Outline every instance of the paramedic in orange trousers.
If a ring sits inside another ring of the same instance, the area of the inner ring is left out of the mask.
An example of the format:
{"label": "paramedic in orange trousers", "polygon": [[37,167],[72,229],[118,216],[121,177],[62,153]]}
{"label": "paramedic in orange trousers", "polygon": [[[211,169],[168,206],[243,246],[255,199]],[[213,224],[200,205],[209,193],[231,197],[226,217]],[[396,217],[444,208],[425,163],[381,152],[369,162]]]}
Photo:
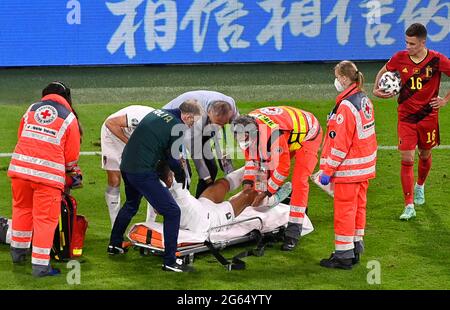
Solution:
{"label": "paramedic in orange trousers", "polygon": [[309,185],[308,181],[318,161],[318,153],[322,140],[322,131],[318,120],[312,113],[289,106],[279,106],[261,108],[239,117],[233,123],[233,129],[240,146],[243,151],[246,159],[243,185],[245,190],[253,188],[260,192],[252,205],[256,206],[260,204],[264,198],[272,196],[282,185],[290,174],[291,158],[295,158],[292,180],[292,193],[290,204],[289,222],[285,232],[284,242],[280,250],[287,251],[292,251],[297,245],[301,235],[303,222],[308,202],[309,190]]}
{"label": "paramedic in orange trousers", "polygon": [[50,264],[50,252],[60,212],[61,199],[65,184],[66,173],[79,173],[78,162],[80,146],[80,129],[76,113],[72,107],[70,89],[61,82],[51,82],[42,92],[43,98],[38,102],[31,105],[21,119],[18,135],[18,140],[9,166],[8,175],[11,179],[13,201],[12,224],[11,253],[13,263],[19,263],[24,262],[32,240],[32,275],[39,277],[58,274],[59,270],[52,268]]}
{"label": "paramedic in orange trousers", "polygon": [[366,218],[367,191],[369,184],[368,180],[375,177],[377,146],[373,105],[362,89],[363,85],[363,74],[359,72],[355,64],[349,61],[342,61],[335,68],[335,87],[340,93],[336,100],[336,104],[328,119],[326,135],[320,165],[322,171],[320,182],[326,186],[330,181],[335,183],[334,204],[335,252],[327,259],[321,260],[320,265],[329,268],[351,269],[353,265],[357,263],[364,248],[363,240]]}

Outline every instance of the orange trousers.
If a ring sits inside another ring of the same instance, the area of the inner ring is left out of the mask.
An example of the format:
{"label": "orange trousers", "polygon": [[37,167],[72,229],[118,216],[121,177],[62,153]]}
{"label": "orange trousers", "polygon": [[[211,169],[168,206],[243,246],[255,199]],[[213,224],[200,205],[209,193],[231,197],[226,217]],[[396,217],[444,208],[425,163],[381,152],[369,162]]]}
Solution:
{"label": "orange trousers", "polygon": [[369,181],[363,181],[365,182],[349,183],[335,183],[334,200],[334,219],[335,241],[335,247],[336,251],[346,251],[354,249],[354,242],[362,240],[366,223],[366,215],[367,193]]}
{"label": "orange trousers", "polygon": [[18,178],[12,178],[13,211],[12,216],[12,227],[11,248],[29,248],[32,239],[32,264],[43,265],[49,265],[50,259],[50,251],[53,244],[54,235],[60,214],[61,206],[62,193],[60,189]]}
{"label": "orange trousers", "polygon": [[322,143],[322,128],[315,139],[311,141],[302,142],[302,148],[295,152],[295,164],[292,179],[292,184],[291,205],[289,217],[289,222],[293,223],[302,224],[308,203],[309,191],[309,179],[313,172],[318,160],[318,152]]}

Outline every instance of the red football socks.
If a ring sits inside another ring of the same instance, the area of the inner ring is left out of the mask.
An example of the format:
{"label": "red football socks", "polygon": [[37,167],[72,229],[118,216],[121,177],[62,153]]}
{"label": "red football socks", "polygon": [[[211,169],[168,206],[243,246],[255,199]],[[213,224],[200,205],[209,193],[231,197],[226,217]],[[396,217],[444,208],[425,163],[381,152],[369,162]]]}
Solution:
{"label": "red football socks", "polygon": [[419,159],[418,170],[418,179],[417,184],[419,185],[423,185],[428,175],[431,168],[432,162],[432,157],[431,155],[426,159]]}
{"label": "red football socks", "polygon": [[414,177],[414,162],[406,161],[401,161],[401,180],[404,196],[405,201],[405,205],[412,204],[413,204],[413,199]]}

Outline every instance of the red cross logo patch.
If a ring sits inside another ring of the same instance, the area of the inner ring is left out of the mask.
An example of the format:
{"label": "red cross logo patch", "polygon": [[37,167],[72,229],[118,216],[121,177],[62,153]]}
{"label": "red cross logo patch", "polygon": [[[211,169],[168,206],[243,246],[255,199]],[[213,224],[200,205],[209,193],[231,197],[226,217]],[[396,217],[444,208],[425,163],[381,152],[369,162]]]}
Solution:
{"label": "red cross logo patch", "polygon": [[262,113],[266,115],[279,115],[283,113],[283,110],[281,108],[275,107],[266,107],[268,108],[264,108],[260,109],[261,113]]}
{"label": "red cross logo patch", "polygon": [[45,105],[40,107],[35,111],[34,118],[39,124],[47,125],[52,123],[57,118],[58,114],[57,110],[52,106],[50,105]]}
{"label": "red cross logo patch", "polygon": [[364,97],[361,103],[361,108],[363,112],[364,116],[367,120],[371,120],[372,119],[373,109],[372,105],[368,99]]}

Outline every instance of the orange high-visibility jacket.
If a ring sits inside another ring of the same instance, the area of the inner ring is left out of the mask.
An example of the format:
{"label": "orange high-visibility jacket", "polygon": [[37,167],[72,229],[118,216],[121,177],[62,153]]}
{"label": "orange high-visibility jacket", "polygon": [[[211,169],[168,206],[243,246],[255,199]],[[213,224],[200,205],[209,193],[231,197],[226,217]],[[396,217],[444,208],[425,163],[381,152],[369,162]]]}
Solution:
{"label": "orange high-visibility jacket", "polygon": [[317,137],[320,130],[320,125],[316,117],[311,113],[296,108],[285,106],[269,107],[259,109],[252,111],[249,115],[255,118],[258,125],[258,144],[248,149],[244,152],[246,160],[243,183],[254,184],[257,173],[261,168],[264,171],[271,171],[267,184],[267,189],[271,194],[275,193],[289,175],[290,169],[291,156],[302,147],[302,142],[312,140]]}
{"label": "orange high-visibility jacket", "polygon": [[80,134],[78,122],[68,102],[62,97],[58,95],[52,94],[44,97],[38,102],[31,105],[21,120],[18,132],[18,141],[15,148],[9,168],[8,173],[9,177],[24,179],[62,189],[64,189],[65,179],[65,173],[73,168],[78,162],[80,147]]}
{"label": "orange high-visibility jacket", "polygon": [[332,180],[337,183],[342,183],[361,182],[375,177],[375,173],[377,153],[377,144],[375,130],[374,110],[371,102],[367,95],[360,91],[355,83],[348,89],[339,95],[336,100],[336,106],[329,116],[326,136],[320,162],[320,169],[327,175],[332,176]]}

